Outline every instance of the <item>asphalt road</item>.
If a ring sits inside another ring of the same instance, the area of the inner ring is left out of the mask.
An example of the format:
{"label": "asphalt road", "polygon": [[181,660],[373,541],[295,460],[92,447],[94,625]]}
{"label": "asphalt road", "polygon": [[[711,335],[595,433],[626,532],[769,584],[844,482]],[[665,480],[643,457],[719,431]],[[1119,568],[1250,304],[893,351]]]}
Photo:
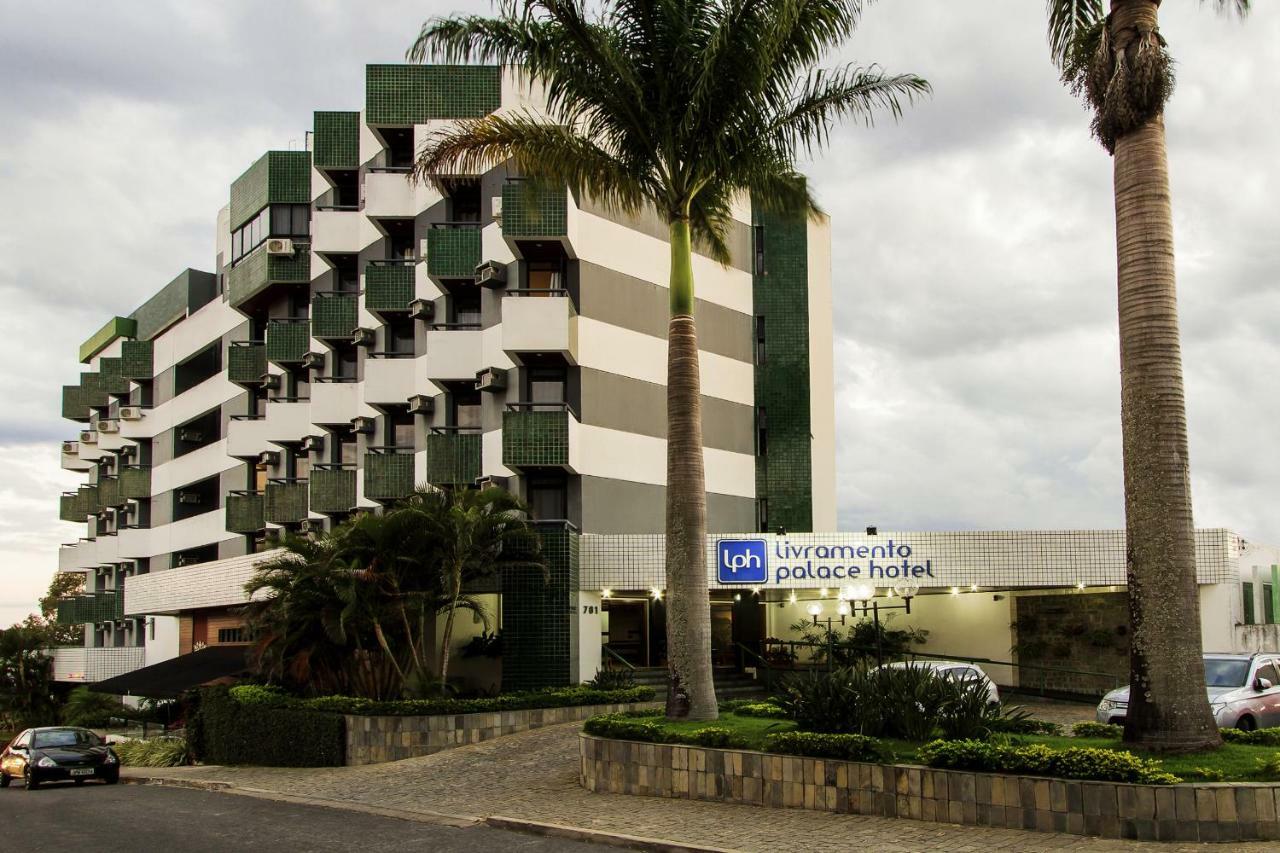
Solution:
{"label": "asphalt road", "polygon": [[356,850],[366,853],[409,850],[522,853],[592,853],[596,851],[616,853],[616,848],[509,832],[484,826],[455,828],[315,806],[307,806],[216,792],[134,785],[107,786],[94,782],[82,786],[56,785],[26,793],[19,784],[0,790],[0,825],[5,826],[5,850],[62,851],[83,850],[136,853],[140,850],[179,850],[183,853],[222,853],[226,851],[265,851],[284,853],[295,851]]}

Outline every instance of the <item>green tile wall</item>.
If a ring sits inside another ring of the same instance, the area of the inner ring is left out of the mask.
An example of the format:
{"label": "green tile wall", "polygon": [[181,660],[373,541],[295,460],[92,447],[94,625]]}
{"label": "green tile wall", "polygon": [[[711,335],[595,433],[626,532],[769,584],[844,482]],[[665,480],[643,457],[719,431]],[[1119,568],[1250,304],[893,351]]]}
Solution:
{"label": "green tile wall", "polygon": [[231,185],[230,200],[230,228],[234,231],[251,219],[265,206],[272,203],[310,203],[311,197],[310,151],[272,151],[266,153]]}
{"label": "green tile wall", "polygon": [[441,278],[474,278],[476,266],[481,262],[481,232],[479,228],[457,227],[431,228],[427,233],[428,248],[427,261],[429,275]]}
{"label": "green tile wall", "polygon": [[442,119],[481,117],[498,109],[501,104],[501,70],[496,66],[428,65],[366,65],[366,121],[372,126],[404,126]]}
{"label": "green tile wall", "polygon": [[359,168],[360,112],[316,111],[313,117],[313,158],[316,169],[351,170]]}
{"label": "green tile wall", "polygon": [[268,322],[266,334],[265,349],[266,358],[270,361],[278,363],[300,363],[309,350],[310,336],[309,323],[305,321],[284,321],[274,320]]}
{"label": "green tile wall", "polygon": [[265,499],[262,491],[248,494],[228,494],[226,501],[226,530],[233,533],[250,534],[262,530],[265,526],[264,510],[265,506]]}
{"label": "green tile wall", "polygon": [[78,490],[78,495],[81,519],[101,511],[102,507],[99,496],[99,487],[96,485],[83,485]]}
{"label": "green tile wall", "polygon": [[403,264],[371,264],[366,267],[365,278],[365,308],[372,312],[387,312],[406,311],[410,302],[415,298],[415,271],[413,265]]}
{"label": "green tile wall", "polygon": [[267,255],[265,243],[235,265],[227,274],[228,299],[232,307],[239,307],[271,285],[283,283],[308,283],[311,278],[309,250],[297,250],[294,255]]}
{"label": "green tile wall", "polygon": [[460,485],[470,485],[480,476],[482,455],[481,434],[477,432],[467,433],[430,433],[426,438],[426,477],[429,484],[437,486]]}
{"label": "green tile wall", "polygon": [[122,469],[120,476],[120,486],[122,496],[127,499],[145,499],[151,497],[151,468],[146,466],[128,466]]}
{"label": "green tile wall", "polygon": [[765,362],[755,368],[755,404],[765,409],[767,428],[767,454],[757,457],[756,480],[758,499],[767,500],[769,529],[784,527],[790,531],[812,531],[812,482],[808,311],[807,222],[803,219],[786,219],[757,210],[753,223],[763,229],[764,271],[753,276],[754,314],[765,317]]}
{"label": "green tile wall", "polygon": [[567,234],[567,189],[541,186],[531,181],[514,181],[504,184],[502,195],[502,229],[505,236],[513,238],[559,237]]}
{"label": "green tile wall", "polygon": [[312,511],[323,513],[347,512],[355,507],[356,499],[357,471],[353,468],[334,469],[324,468],[313,468],[310,473],[310,503]]}
{"label": "green tile wall", "polygon": [[233,344],[228,350],[228,379],[232,382],[244,384],[259,384],[263,375],[267,373],[266,343],[246,343]]}
{"label": "green tile wall", "polygon": [[358,295],[353,293],[318,293],[312,296],[312,336],[319,338],[350,338],[358,323]]}
{"label": "green tile wall", "polygon": [[128,394],[130,389],[130,382],[123,374],[123,359],[106,357],[99,360],[100,383],[103,390],[110,394]]}
{"label": "green tile wall", "polygon": [[136,337],[137,323],[132,318],[113,317],[100,329],[80,346],[79,358],[82,363],[86,363],[117,339],[123,337]]}
{"label": "green tile wall", "polygon": [[102,378],[97,372],[79,374],[81,379],[80,385],[84,401],[88,405],[94,407],[108,406],[109,401],[107,392],[103,386]]}
{"label": "green tile wall", "polygon": [[369,453],[365,455],[364,474],[364,496],[372,500],[387,500],[405,497],[414,491],[414,455],[406,453]]}
{"label": "green tile wall", "polygon": [[99,490],[98,495],[101,506],[106,507],[116,507],[122,505],[125,501],[119,479],[115,477],[102,477],[99,482]]}
{"label": "green tile wall", "polygon": [[80,385],[62,386],[62,418],[79,421],[88,421],[90,417],[90,410],[83,391]]}
{"label": "green tile wall", "polygon": [[178,275],[131,314],[131,319],[136,322],[136,337],[141,340],[150,340],[177,321],[206,304],[218,295],[216,274],[190,269],[186,269]]}
{"label": "green tile wall", "polygon": [[265,490],[264,517],[267,522],[278,524],[300,522],[308,517],[308,483],[304,481],[283,483],[268,482]]}
{"label": "green tile wall", "polygon": [[501,579],[503,651],[502,662],[502,691],[514,691],[566,685],[571,682],[577,653],[577,597],[579,566],[579,537],[577,532],[564,525],[538,525],[549,578],[536,569],[503,572]]}
{"label": "green tile wall", "polygon": [[96,600],[94,595],[90,594],[58,600],[56,620],[59,625],[74,625],[95,622],[97,614]]}
{"label": "green tile wall", "polygon": [[568,412],[564,409],[551,411],[505,411],[503,422],[503,465],[510,467],[564,466],[569,463]]}
{"label": "green tile wall", "polygon": [[94,622],[100,622],[117,621],[123,619],[123,594],[111,591],[94,593]]}
{"label": "green tile wall", "polygon": [[122,343],[122,374],[126,379],[145,380],[153,378],[153,342],[149,340],[127,340]]}
{"label": "green tile wall", "polygon": [[85,514],[80,511],[80,501],[77,493],[65,493],[60,495],[59,506],[59,516],[60,520],[71,522],[85,522]]}

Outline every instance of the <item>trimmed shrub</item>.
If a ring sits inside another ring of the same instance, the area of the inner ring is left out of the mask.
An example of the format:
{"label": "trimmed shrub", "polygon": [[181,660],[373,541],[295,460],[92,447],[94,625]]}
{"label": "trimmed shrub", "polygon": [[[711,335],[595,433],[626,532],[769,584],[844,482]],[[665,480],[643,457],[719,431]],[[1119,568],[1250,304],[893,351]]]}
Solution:
{"label": "trimmed shrub", "polygon": [[345,719],[338,715],[260,703],[240,703],[225,686],[201,689],[194,730],[188,740],[197,758],[207,763],[233,765],[242,764],[297,767],[342,766],[345,762]]}
{"label": "trimmed shrub", "polygon": [[307,710],[343,714],[375,716],[420,716],[493,712],[498,711],[646,702],[653,699],[655,692],[651,687],[636,687],[620,690],[602,690],[583,685],[549,690],[502,694],[498,696],[468,699],[445,698],[437,699],[383,701],[341,696],[303,698],[291,696],[275,688],[266,688],[256,685],[244,685],[231,688],[231,697],[244,705]]}
{"label": "trimmed shrub", "polygon": [[991,729],[993,733],[1014,734],[1030,734],[1061,735],[1063,730],[1061,725],[1054,723],[1029,717],[1017,717],[1006,715],[991,721]]}
{"label": "trimmed shrub", "polygon": [[1220,729],[1220,734],[1225,742],[1248,745],[1267,746],[1280,746],[1280,728],[1272,727],[1248,731],[1232,728]]}
{"label": "trimmed shrub", "polygon": [[690,745],[715,748],[744,748],[748,744],[744,738],[722,727],[710,726],[690,732],[673,731],[656,722],[649,722],[642,718],[611,714],[591,718],[584,722],[583,731],[588,734],[606,738],[668,744]]}
{"label": "trimmed shrub", "polygon": [[1072,725],[1071,732],[1073,736],[1087,738],[1119,739],[1123,737],[1124,731],[1123,727],[1119,725],[1090,722],[1078,722]]}
{"label": "trimmed shrub", "polygon": [[142,767],[169,767],[182,766],[190,763],[191,751],[187,742],[184,738],[166,736],[145,740],[129,740],[113,744],[112,748],[122,765]]}
{"label": "trimmed shrub", "polygon": [[682,736],[680,742],[699,746],[715,748],[744,748],[747,744],[746,740],[741,736],[721,727],[709,726],[697,730],[687,735]]}
{"label": "trimmed shrub", "polygon": [[774,703],[768,702],[759,702],[755,703],[742,704],[731,712],[737,715],[747,717],[777,719],[789,719],[787,712]]}
{"label": "trimmed shrub", "polygon": [[1177,784],[1180,779],[1164,770],[1160,762],[1139,758],[1126,751],[1078,747],[1054,749],[1042,744],[1023,746],[1001,746],[973,740],[961,741],[936,740],[925,745],[918,752],[919,758],[931,767],[1005,773],[1052,776],[1059,778],[1155,784]]}
{"label": "trimmed shrub", "polygon": [[765,740],[765,750],[772,753],[841,760],[879,762],[887,760],[890,756],[877,738],[854,734],[839,734],[804,732],[783,732],[768,735]]}
{"label": "trimmed shrub", "polygon": [[603,690],[622,690],[631,689],[636,687],[634,671],[629,669],[601,669],[596,674],[587,684],[594,689]]}

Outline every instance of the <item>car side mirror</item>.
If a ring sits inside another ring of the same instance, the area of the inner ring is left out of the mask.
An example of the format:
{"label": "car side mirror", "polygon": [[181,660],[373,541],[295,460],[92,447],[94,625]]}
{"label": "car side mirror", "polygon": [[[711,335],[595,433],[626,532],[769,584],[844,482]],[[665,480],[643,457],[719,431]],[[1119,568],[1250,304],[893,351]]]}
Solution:
{"label": "car side mirror", "polygon": [[1255,679],[1253,686],[1255,690],[1260,692],[1272,688],[1274,684],[1268,679],[1259,677]]}

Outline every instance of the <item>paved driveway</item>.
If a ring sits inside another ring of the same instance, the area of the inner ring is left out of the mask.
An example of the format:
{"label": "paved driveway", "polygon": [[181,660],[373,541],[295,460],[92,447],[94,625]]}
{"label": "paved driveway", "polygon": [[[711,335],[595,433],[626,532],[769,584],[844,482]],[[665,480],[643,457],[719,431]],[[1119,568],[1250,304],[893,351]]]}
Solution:
{"label": "paved driveway", "polygon": [[[501,816],[743,851],[816,851],[867,847],[879,851],[1044,851],[1072,849],[1081,853],[1143,849],[1150,853],[1205,852],[1204,845],[1147,844],[989,828],[950,826],[904,820],[585,792],[578,784],[577,723],[531,731],[430,756],[381,765],[304,770],[279,768],[181,768],[165,775],[190,779],[223,781],[233,785],[328,801],[474,817]],[[1231,851],[1272,851],[1273,844],[1232,844]]]}

